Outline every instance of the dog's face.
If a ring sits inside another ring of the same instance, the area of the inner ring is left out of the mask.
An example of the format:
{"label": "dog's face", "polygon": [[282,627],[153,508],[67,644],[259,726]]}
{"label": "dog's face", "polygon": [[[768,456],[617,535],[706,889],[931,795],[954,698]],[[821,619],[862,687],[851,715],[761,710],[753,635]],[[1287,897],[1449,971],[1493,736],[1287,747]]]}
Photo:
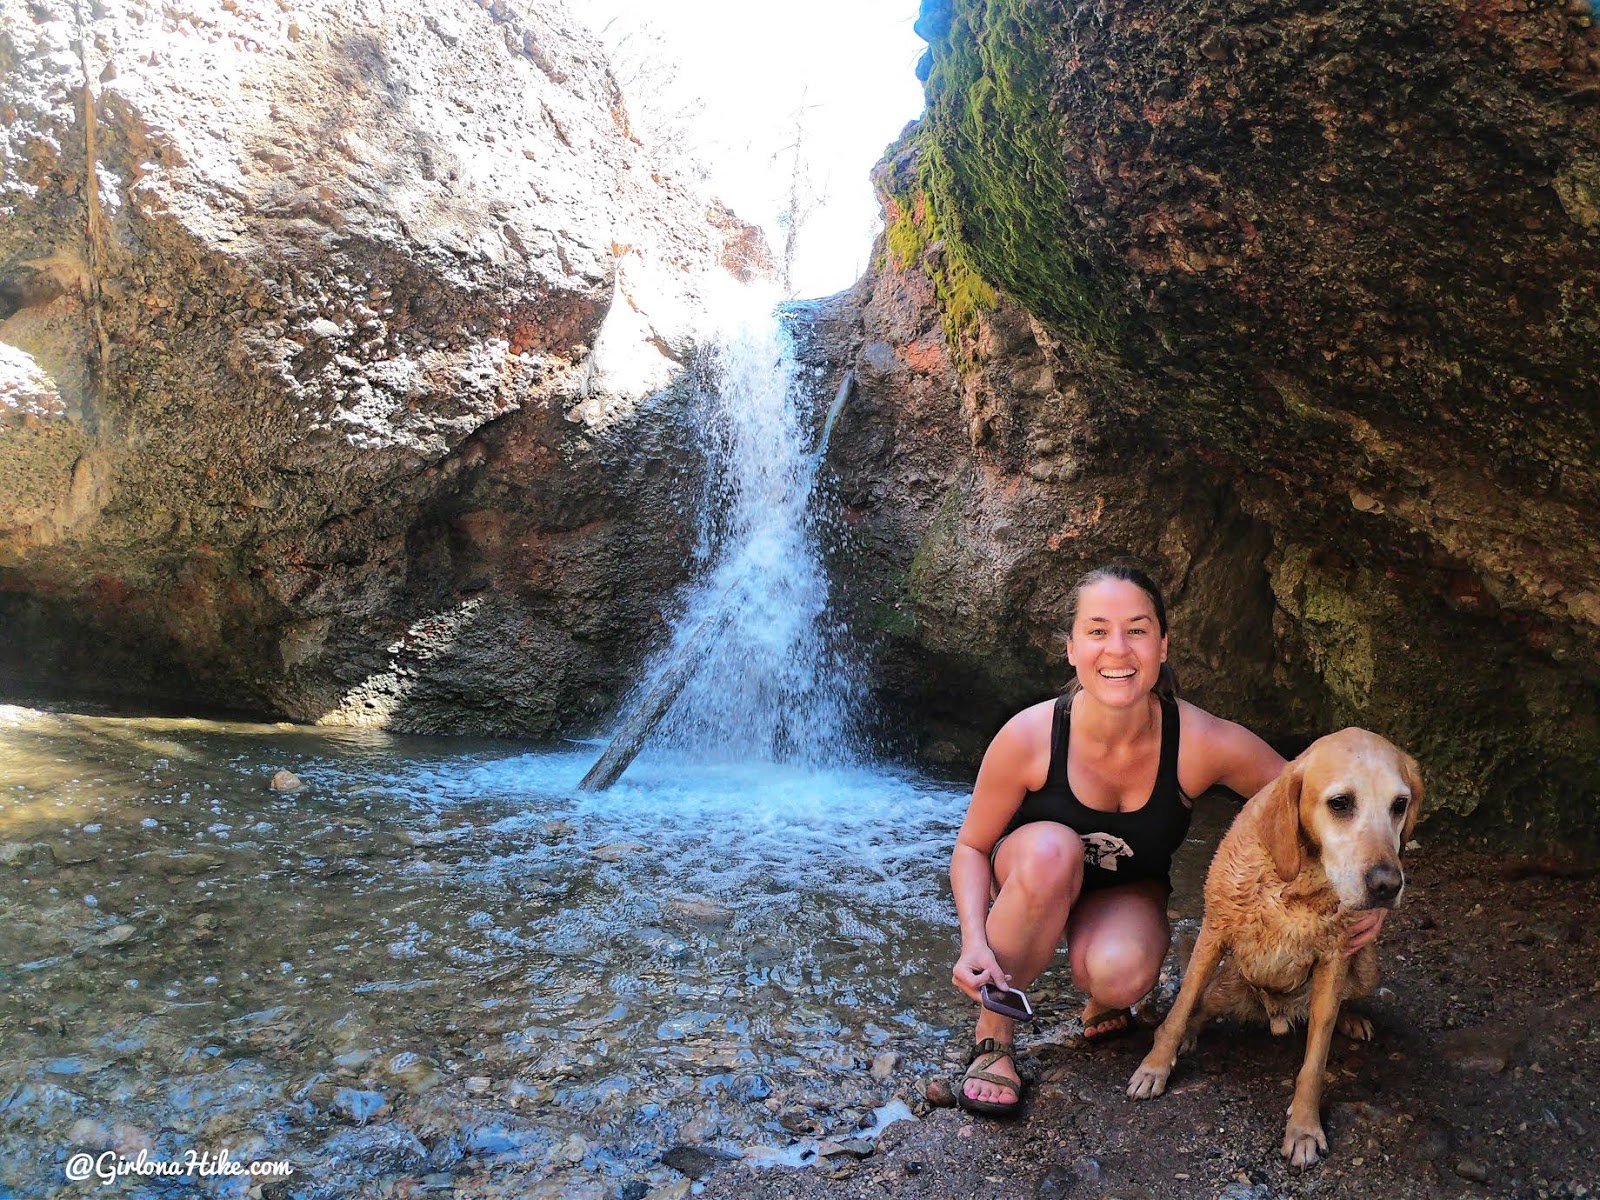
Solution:
{"label": "dog's face", "polygon": [[1276,783],[1267,831],[1267,843],[1280,877],[1288,881],[1298,874],[1307,855],[1316,856],[1345,910],[1397,906],[1405,883],[1399,856],[1417,821],[1424,790],[1416,762],[1380,736],[1351,727],[1318,740],[1286,768]]}

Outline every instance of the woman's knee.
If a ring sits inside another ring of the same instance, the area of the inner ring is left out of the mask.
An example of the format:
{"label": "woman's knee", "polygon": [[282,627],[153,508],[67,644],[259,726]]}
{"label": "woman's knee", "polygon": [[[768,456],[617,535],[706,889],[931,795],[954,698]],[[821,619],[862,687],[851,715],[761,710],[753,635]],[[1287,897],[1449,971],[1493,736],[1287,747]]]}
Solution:
{"label": "woman's knee", "polygon": [[1051,898],[1072,897],[1081,885],[1085,850],[1081,838],[1073,831],[1063,826],[1050,826],[1028,831],[1033,834],[1014,847],[1004,887],[1015,886],[1028,893]]}
{"label": "woman's knee", "polygon": [[1073,956],[1075,973],[1079,976],[1079,985],[1101,1003],[1119,1007],[1132,1005],[1151,990],[1157,982],[1167,946],[1147,944],[1141,939],[1119,939],[1100,940],[1085,949],[1082,954]]}

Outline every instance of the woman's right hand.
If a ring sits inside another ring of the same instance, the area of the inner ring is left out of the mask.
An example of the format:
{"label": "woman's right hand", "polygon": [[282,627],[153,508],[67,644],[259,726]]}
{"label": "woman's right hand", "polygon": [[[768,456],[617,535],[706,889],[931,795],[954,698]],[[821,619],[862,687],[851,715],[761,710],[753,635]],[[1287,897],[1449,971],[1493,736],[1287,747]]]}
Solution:
{"label": "woman's right hand", "polygon": [[988,983],[995,987],[1005,989],[1010,987],[1010,976],[1003,971],[986,942],[973,946],[964,946],[953,971],[952,980],[956,987],[974,1001],[980,1001],[979,989],[982,984]]}

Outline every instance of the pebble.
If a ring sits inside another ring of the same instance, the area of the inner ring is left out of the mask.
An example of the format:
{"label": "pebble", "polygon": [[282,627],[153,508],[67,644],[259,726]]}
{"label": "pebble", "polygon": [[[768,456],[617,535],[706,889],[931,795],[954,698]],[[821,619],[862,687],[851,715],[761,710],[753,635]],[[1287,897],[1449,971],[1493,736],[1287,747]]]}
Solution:
{"label": "pebble", "polygon": [[1454,1172],[1461,1178],[1478,1183],[1485,1183],[1489,1180],[1490,1174],[1488,1166],[1479,1160],[1468,1158],[1463,1158],[1454,1165]]}
{"label": "pebble", "polygon": [[492,1080],[485,1076],[473,1076],[468,1079],[465,1086],[468,1094],[475,1097],[481,1097],[488,1094],[492,1086]]}
{"label": "pebble", "polygon": [[729,1156],[699,1147],[680,1144],[669,1148],[661,1157],[661,1162],[693,1180],[698,1180],[708,1173],[721,1161],[727,1160]]}
{"label": "pebble", "polygon": [[222,861],[218,856],[201,852],[183,854],[164,854],[159,856],[156,861],[162,871],[168,875],[189,876],[202,874],[219,865]]}
{"label": "pebble", "polygon": [[385,1073],[413,1095],[421,1095],[439,1083],[443,1077],[437,1065],[420,1055],[407,1051],[395,1054],[385,1065]]}
{"label": "pebble", "polygon": [[639,843],[631,842],[608,843],[593,849],[590,853],[591,857],[599,861],[609,863],[618,863],[645,851],[647,847]]}
{"label": "pebble", "polygon": [[108,948],[125,944],[136,936],[137,931],[134,925],[128,924],[119,924],[93,938],[91,944],[99,948]]}
{"label": "pebble", "polygon": [[734,914],[733,909],[702,896],[688,895],[673,898],[668,903],[669,910],[678,916],[694,923],[706,925],[715,925],[726,924],[732,920]]}
{"label": "pebble", "polygon": [[949,1107],[955,1104],[955,1095],[949,1082],[942,1077],[929,1080],[926,1085],[925,1096],[929,1104],[938,1107]]}
{"label": "pebble", "polygon": [[387,1112],[389,1108],[387,1098],[380,1092],[341,1087],[334,1090],[330,1108],[336,1115],[352,1123],[360,1125]]}
{"label": "pebble", "polygon": [[273,774],[270,784],[271,790],[282,793],[291,793],[303,790],[306,785],[292,772],[285,769],[280,769]]}
{"label": "pebble", "polygon": [[57,866],[67,866],[87,864],[99,860],[99,852],[87,845],[78,845],[65,841],[53,841],[48,844],[50,855]]}
{"label": "pebble", "polygon": [[826,1140],[819,1143],[817,1152],[822,1158],[841,1157],[860,1159],[870,1156],[874,1151],[874,1143],[866,1139],[855,1138],[836,1141]]}
{"label": "pebble", "polygon": [[644,1200],[682,1200],[690,1194],[691,1185],[689,1180],[683,1179],[656,1189],[645,1196]]}
{"label": "pebble", "polygon": [[1507,1069],[1520,1042],[1520,1035],[1510,1029],[1482,1027],[1472,1027],[1448,1033],[1439,1040],[1438,1049],[1440,1056],[1449,1064],[1463,1070],[1501,1073]]}
{"label": "pebble", "polygon": [[898,1065],[900,1058],[899,1053],[892,1051],[885,1051],[875,1057],[871,1065],[870,1072],[873,1079],[881,1081],[887,1080],[892,1074]]}

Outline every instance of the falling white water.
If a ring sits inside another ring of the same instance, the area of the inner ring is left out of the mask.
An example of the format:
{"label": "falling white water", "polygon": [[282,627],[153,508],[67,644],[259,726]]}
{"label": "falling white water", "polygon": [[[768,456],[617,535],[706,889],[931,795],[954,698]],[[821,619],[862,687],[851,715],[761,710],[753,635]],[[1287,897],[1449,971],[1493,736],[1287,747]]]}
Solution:
{"label": "falling white water", "polygon": [[723,622],[722,630],[701,658],[651,744],[691,752],[698,760],[787,761],[820,767],[854,760],[853,732],[863,692],[843,631],[828,619],[828,581],[821,563],[812,499],[819,464],[810,423],[800,420],[792,347],[773,310],[746,300],[742,319],[727,321],[712,350],[700,420],[713,480],[702,517],[702,547],[710,565],[705,577],[690,589],[671,644],[644,674],[652,681],[680,654],[704,622]]}

